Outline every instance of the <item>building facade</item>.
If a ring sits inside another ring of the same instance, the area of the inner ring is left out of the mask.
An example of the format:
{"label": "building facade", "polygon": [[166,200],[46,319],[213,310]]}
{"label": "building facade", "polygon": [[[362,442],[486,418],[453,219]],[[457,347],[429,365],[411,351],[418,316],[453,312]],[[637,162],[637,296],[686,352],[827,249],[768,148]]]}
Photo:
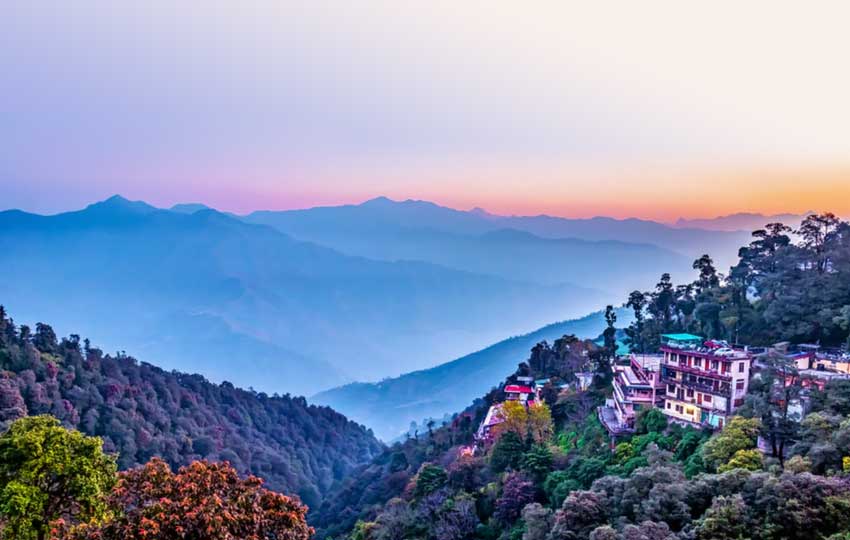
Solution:
{"label": "building facade", "polygon": [[664,388],[660,381],[660,367],[662,359],[662,355],[631,354],[627,365],[614,365],[613,392],[613,401],[614,411],[619,425],[630,429],[634,428],[636,416],[642,410],[661,406],[663,402]]}
{"label": "building facade", "polygon": [[662,336],[660,376],[660,381],[664,388],[664,405],[662,411],[672,419],[691,424],[722,428],[738,407],[742,405],[748,388],[753,356],[745,349],[733,348],[724,343],[704,342],[701,337],[688,334],[667,334]]}

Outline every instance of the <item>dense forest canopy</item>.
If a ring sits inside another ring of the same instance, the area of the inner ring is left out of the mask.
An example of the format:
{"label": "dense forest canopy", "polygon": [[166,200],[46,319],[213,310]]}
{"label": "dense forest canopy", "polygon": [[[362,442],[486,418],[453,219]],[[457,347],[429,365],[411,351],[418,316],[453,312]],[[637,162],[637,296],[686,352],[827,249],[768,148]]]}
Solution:
{"label": "dense forest canopy", "polygon": [[796,231],[780,223],[772,223],[752,233],[754,241],[739,250],[739,262],[723,276],[715,267],[711,257],[704,255],[695,261],[693,267],[699,273],[696,282],[675,286],[669,274],[664,273],[653,291],[633,291],[625,304],[634,311],[635,320],[627,331],[630,346],[636,351],[651,351],[657,349],[660,333],[688,332],[715,339],[726,339],[733,343],[764,346],[783,341],[798,343],[816,343],[826,346],[845,346],[850,338],[850,225],[827,213],[808,216]]}
{"label": "dense forest canopy", "polygon": [[229,461],[238,471],[262,476],[271,488],[300,495],[307,505],[317,506],[333,484],[355,468],[380,453],[382,446],[370,431],[328,408],[308,405],[303,397],[273,396],[239,389],[228,383],[212,384],[201,376],[166,371],[124,355],[107,355],[75,334],[59,340],[49,325],[39,323],[34,330],[24,325],[17,326],[0,307],[0,432],[16,419],[28,415],[51,414],[64,425],[103,438],[105,451],[118,453],[118,468],[125,469],[145,463],[157,455],[175,468],[196,460]]}

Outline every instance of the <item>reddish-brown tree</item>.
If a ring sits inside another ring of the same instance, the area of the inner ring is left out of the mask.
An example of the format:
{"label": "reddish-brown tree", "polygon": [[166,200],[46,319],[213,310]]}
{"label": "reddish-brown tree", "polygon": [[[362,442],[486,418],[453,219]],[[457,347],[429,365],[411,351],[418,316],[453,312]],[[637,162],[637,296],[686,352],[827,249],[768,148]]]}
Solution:
{"label": "reddish-brown tree", "polygon": [[199,460],[181,469],[175,474],[164,461],[155,458],[144,466],[121,473],[119,481],[110,498],[113,515],[103,523],[82,525],[71,530],[56,529],[55,538],[63,540],[175,540],[195,539],[214,540],[308,540],[313,532],[304,519],[308,509],[298,501],[263,488],[261,479],[251,476],[241,480],[235,470],[229,463],[211,463]]}

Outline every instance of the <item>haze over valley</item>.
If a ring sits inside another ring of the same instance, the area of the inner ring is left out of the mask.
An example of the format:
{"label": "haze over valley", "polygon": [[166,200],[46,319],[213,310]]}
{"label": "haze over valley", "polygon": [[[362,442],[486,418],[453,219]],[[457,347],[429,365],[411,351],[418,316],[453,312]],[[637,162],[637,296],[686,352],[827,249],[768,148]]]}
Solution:
{"label": "haze over valley", "polygon": [[116,196],[78,211],[45,216],[13,210],[0,213],[0,260],[8,277],[0,286],[0,296],[23,323],[49,317],[60,330],[83,332],[108,349],[122,350],[166,368],[200,373],[210,378],[264,391],[308,395],[352,381],[370,382],[432,367],[515,335],[525,334],[553,322],[577,318],[623,298],[630,291],[652,282],[664,271],[690,276],[693,257],[706,244],[729,258],[743,234],[692,229],[675,229],[650,221],[601,219],[575,220],[547,217],[499,217],[480,211],[460,211],[421,201],[393,201],[381,197],[358,205],[323,207],[290,212],[256,212],[244,217],[218,212],[199,204],[180,205],[168,210]]}

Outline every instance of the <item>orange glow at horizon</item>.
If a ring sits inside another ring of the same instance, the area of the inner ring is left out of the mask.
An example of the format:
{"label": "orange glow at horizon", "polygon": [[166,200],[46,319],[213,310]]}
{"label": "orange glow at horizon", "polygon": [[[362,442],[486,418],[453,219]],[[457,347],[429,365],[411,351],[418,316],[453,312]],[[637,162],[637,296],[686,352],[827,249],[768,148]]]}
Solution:
{"label": "orange glow at horizon", "polygon": [[742,212],[772,214],[830,211],[842,216],[850,216],[850,166],[788,169],[701,170],[627,171],[553,173],[508,171],[485,173],[461,172],[432,172],[399,185],[387,179],[374,178],[366,192],[359,181],[354,189],[343,189],[332,195],[319,190],[299,190],[297,196],[281,186],[265,185],[268,192],[264,200],[269,209],[287,209],[318,205],[355,204],[376,196],[386,196],[394,200],[419,199],[458,209],[482,208],[494,214],[511,215],[548,215],[578,218],[601,216],[620,218],[639,218],[670,222],[680,218],[709,218]]}

